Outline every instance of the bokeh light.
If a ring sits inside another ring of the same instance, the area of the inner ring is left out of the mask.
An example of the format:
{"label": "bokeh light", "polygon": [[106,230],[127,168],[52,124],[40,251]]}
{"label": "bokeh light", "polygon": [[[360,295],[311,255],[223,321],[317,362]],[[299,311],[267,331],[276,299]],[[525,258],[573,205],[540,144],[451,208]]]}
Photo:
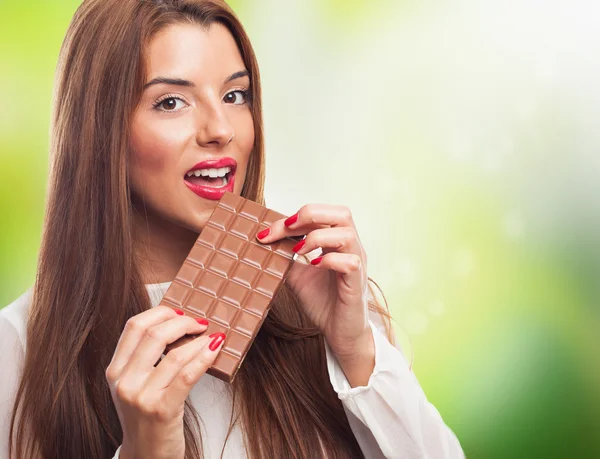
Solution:
{"label": "bokeh light", "polygon": [[[415,356],[413,368],[428,397],[457,434],[469,458],[600,458],[600,363],[596,355],[600,344],[600,133],[596,126],[600,113],[600,31],[600,3],[590,0],[440,0],[436,1],[380,0],[368,2],[353,0],[238,0],[230,2],[248,31],[259,60],[263,84],[267,158],[267,205],[289,215],[308,202],[326,202],[350,206],[369,258],[369,274],[382,286],[403,342],[408,339]],[[31,1],[1,0],[0,84],[6,91],[0,117],[0,306],[10,303],[33,282],[42,226],[48,166],[48,135],[54,71],[61,41],[79,0]]]}

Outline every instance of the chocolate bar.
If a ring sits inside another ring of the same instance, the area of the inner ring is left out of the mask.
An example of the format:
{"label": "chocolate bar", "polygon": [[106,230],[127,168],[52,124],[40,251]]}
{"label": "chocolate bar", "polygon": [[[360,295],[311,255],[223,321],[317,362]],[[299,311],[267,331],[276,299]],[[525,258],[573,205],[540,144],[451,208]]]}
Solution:
{"label": "chocolate bar", "polygon": [[[195,318],[206,318],[209,323],[205,336],[219,331],[226,335],[225,342],[213,365],[208,369],[207,373],[226,382],[232,382],[269,311],[272,301],[285,279],[294,259],[293,246],[303,237],[287,237],[270,244],[262,244],[256,240],[256,234],[276,221],[286,216],[233,193],[227,191],[217,205],[173,281],[161,301],[161,305],[183,310],[185,314]],[[179,340],[167,348],[167,352],[178,345]]]}

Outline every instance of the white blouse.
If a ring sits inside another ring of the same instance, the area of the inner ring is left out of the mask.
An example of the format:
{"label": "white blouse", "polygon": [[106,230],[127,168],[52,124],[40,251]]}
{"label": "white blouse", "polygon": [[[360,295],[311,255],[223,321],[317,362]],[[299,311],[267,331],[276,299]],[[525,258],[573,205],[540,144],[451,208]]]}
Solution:
{"label": "white blouse", "polygon": [[[385,336],[385,327],[377,314],[373,314],[370,322],[375,344],[375,368],[366,386],[351,388],[341,368],[326,346],[327,363],[331,385],[342,402],[352,430],[366,458],[438,459],[464,459],[464,454],[457,438],[445,424],[436,408],[428,401],[400,349],[392,345]],[[31,287],[11,304],[0,310],[0,459],[8,459],[8,441],[10,417],[25,355],[26,323],[32,292]],[[189,396],[201,419],[204,453],[207,459],[219,458],[228,430],[232,406],[227,384],[209,375],[204,375],[192,389]],[[237,459],[246,457],[241,430],[237,423],[227,442],[223,457],[229,459]],[[158,305],[171,282],[146,285],[153,306]],[[116,451],[113,459],[119,459],[120,446]]]}

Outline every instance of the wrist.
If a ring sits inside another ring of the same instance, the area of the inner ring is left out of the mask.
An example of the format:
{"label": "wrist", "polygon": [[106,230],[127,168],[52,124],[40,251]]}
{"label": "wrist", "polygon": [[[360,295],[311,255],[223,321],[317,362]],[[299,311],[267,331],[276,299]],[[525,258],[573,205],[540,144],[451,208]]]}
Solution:
{"label": "wrist", "polygon": [[178,451],[179,448],[170,449],[168,452],[164,451],[160,451],[156,448],[149,447],[149,448],[140,447],[133,444],[124,439],[119,454],[118,459],[174,459],[179,458],[183,459],[185,454],[185,450]]}
{"label": "wrist", "polygon": [[362,334],[349,345],[341,347],[333,347],[329,345],[334,356],[345,375],[351,387],[366,386],[373,371],[375,366],[375,345],[372,331],[369,326]]}

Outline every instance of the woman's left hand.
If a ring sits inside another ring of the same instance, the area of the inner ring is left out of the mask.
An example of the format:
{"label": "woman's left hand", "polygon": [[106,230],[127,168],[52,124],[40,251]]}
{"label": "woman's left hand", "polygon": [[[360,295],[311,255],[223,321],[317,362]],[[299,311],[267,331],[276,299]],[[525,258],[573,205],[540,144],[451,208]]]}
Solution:
{"label": "woman's left hand", "polygon": [[258,234],[257,240],[263,243],[272,243],[284,237],[306,235],[293,249],[300,255],[308,253],[320,247],[323,251],[322,256],[314,259],[310,265],[294,261],[285,282],[293,289],[308,316],[324,335],[329,347],[343,366],[343,362],[369,362],[373,360],[374,350],[372,334],[368,321],[368,290],[367,257],[359,238],[351,212],[347,207],[322,204],[307,204],[291,217],[274,222],[271,227]]}

